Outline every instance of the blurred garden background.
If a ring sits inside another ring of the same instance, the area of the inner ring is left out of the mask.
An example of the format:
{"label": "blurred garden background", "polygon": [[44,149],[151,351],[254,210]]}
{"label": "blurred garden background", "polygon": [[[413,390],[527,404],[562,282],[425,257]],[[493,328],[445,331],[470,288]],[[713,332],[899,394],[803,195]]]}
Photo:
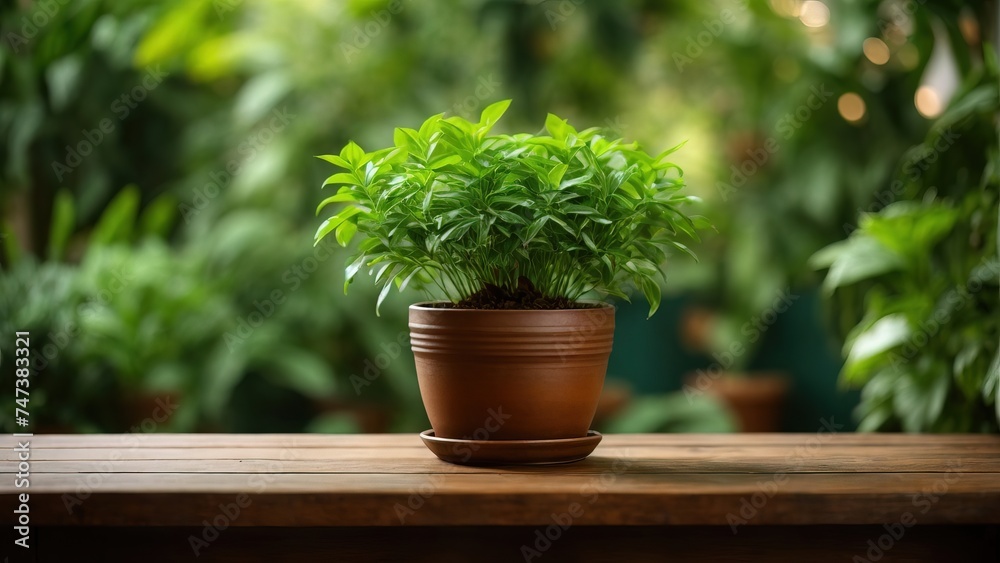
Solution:
{"label": "blurred garden background", "polygon": [[[687,140],[676,158],[714,227],[696,247],[699,263],[679,255],[667,265],[666,297],[659,313],[648,321],[642,299],[619,305],[615,348],[597,427],[609,431],[702,431],[835,429],[996,432],[1000,415],[1000,309],[997,3],[953,0],[763,0],[757,1],[415,0],[73,0],[17,0],[2,7],[0,58],[0,350],[1,373],[11,374],[14,331],[31,331],[33,431],[413,432],[427,428],[407,341],[406,306],[424,295],[390,296],[377,318],[371,280],[360,278],[349,296],[343,294],[343,266],[350,249],[312,244],[322,180],[334,171],[314,155],[336,153],[350,139],[367,148],[388,146],[395,126],[415,127],[428,115],[444,112],[473,118],[491,101],[514,100],[501,129],[541,130],[547,111],[636,140],[653,153]],[[13,408],[0,410],[4,432],[14,431]],[[0,396],[13,401],[13,384],[6,378]]]}

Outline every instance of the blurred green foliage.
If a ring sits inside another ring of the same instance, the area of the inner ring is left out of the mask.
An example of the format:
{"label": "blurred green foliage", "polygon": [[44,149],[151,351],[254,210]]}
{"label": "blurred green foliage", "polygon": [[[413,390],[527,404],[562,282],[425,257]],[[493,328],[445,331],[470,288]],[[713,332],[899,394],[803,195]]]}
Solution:
{"label": "blurred green foliage", "polygon": [[[860,406],[861,430],[898,429],[914,432],[941,432],[998,431],[1000,422],[1000,257],[997,240],[1000,205],[1000,150],[995,122],[1000,112],[1000,78],[994,53],[986,51],[987,64],[972,75],[949,109],[936,121],[927,139],[905,155],[895,181],[887,189],[890,199],[898,199],[876,212],[863,215],[848,239],[830,246],[813,256],[813,265],[830,268],[823,286],[836,297],[847,338],[843,376],[845,383],[864,387]],[[864,316],[858,319],[859,304]]]}
{"label": "blurred green foliage", "polygon": [[[667,263],[668,290],[693,292],[728,315],[718,340],[723,349],[739,327],[787,287],[819,284],[806,259],[821,247],[845,238],[844,229],[887,185],[908,148],[926,139],[933,123],[916,113],[912,97],[934,52],[935,33],[949,41],[961,77],[972,74],[986,28],[969,37],[967,28],[995,20],[995,2],[829,1],[830,25],[807,28],[784,1],[716,2],[476,0],[467,2],[421,2],[375,0],[251,2],[220,0],[78,0],[68,3],[19,2],[0,11],[0,217],[3,231],[0,283],[0,338],[29,329],[38,373],[31,392],[36,427],[121,432],[152,416],[148,398],[175,397],[180,407],[158,429],[252,431],[426,429],[409,353],[399,345],[408,295],[390,297],[378,322],[370,315],[376,294],[365,284],[342,297],[344,251],[325,245],[312,249],[316,188],[327,175],[324,165],[309,156],[354,139],[364,146],[387,146],[395,126],[417,126],[424,116],[443,112],[471,118],[495,99],[515,98],[509,128],[529,131],[551,111],[584,125],[610,128],[656,152],[688,139],[682,164],[719,234],[703,239],[700,266]],[[867,105],[864,119],[849,123],[837,112],[838,97],[855,91]],[[884,37],[892,52],[887,64],[875,65],[861,51],[866,37]],[[10,410],[0,410],[4,430],[13,429]]]}

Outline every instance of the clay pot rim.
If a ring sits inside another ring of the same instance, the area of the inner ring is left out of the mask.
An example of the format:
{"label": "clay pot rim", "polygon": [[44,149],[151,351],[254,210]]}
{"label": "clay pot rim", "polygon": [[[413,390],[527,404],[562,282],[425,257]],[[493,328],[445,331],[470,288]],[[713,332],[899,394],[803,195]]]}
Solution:
{"label": "clay pot rim", "polygon": [[506,314],[519,313],[550,314],[576,312],[584,312],[596,309],[598,310],[615,309],[614,305],[603,301],[593,300],[582,300],[577,303],[581,303],[598,305],[598,307],[582,308],[546,309],[480,309],[470,308],[436,307],[430,306],[430,304],[447,303],[447,301],[440,300],[438,301],[425,301],[414,303],[409,306],[409,310],[430,311],[445,311],[459,313],[485,313]]}

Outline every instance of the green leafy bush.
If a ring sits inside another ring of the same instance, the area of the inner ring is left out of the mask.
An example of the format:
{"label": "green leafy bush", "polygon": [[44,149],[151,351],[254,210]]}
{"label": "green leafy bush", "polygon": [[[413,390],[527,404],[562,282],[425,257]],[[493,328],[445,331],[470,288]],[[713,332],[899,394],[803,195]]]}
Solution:
{"label": "green leafy bush", "polygon": [[997,432],[1000,427],[1000,256],[998,248],[998,217],[1000,213],[1000,152],[994,124],[1000,109],[996,58],[987,50],[986,61],[934,125],[926,140],[907,153],[892,189],[902,194],[899,199],[879,211],[862,215],[857,228],[847,239],[829,246],[813,256],[812,266],[829,269],[823,287],[835,302],[846,337],[842,378],[847,385],[862,386],[859,430],[901,430],[913,432]]}
{"label": "green leafy bush", "polygon": [[679,207],[694,198],[679,193],[683,185],[681,168],[666,159],[679,145],[653,158],[633,143],[607,138],[595,128],[578,131],[551,113],[546,120],[547,135],[492,135],[488,134],[510,104],[509,100],[489,105],[476,124],[461,117],[432,116],[417,129],[396,128],[393,147],[367,153],[352,141],[338,154],[319,157],[347,170],[330,176],[324,185],[340,185],[338,192],[321,203],[317,212],[331,203],[348,204],[322,223],[315,236],[317,243],[332,232],[343,246],[359,232],[363,238],[346,272],[345,289],[358,272],[367,266],[381,288],[379,306],[394,284],[401,290],[413,281],[422,287],[433,285],[455,304],[483,291],[495,290],[513,294],[526,285],[563,306],[591,292],[627,298],[625,283],[630,281],[644,293],[653,315],[660,302],[659,278],[669,248],[691,253],[678,236],[694,238],[704,219],[685,215]]}

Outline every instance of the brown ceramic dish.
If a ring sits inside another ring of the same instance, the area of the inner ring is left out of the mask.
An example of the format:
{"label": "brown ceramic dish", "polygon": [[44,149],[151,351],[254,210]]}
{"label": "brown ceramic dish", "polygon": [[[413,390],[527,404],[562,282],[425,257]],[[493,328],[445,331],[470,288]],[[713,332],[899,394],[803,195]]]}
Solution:
{"label": "brown ceramic dish", "polygon": [[614,308],[606,303],[584,309],[534,310],[483,310],[444,308],[415,304],[410,307],[409,325],[421,396],[435,435],[440,438],[487,441],[520,440],[561,440],[587,437],[598,403],[611,350],[614,328]]}
{"label": "brown ceramic dish", "polygon": [[419,434],[425,444],[436,456],[445,461],[458,464],[471,465],[536,465],[567,463],[582,460],[592,453],[601,440],[603,435],[595,431],[589,431],[585,437],[553,440],[461,440],[436,437],[432,429]]}

